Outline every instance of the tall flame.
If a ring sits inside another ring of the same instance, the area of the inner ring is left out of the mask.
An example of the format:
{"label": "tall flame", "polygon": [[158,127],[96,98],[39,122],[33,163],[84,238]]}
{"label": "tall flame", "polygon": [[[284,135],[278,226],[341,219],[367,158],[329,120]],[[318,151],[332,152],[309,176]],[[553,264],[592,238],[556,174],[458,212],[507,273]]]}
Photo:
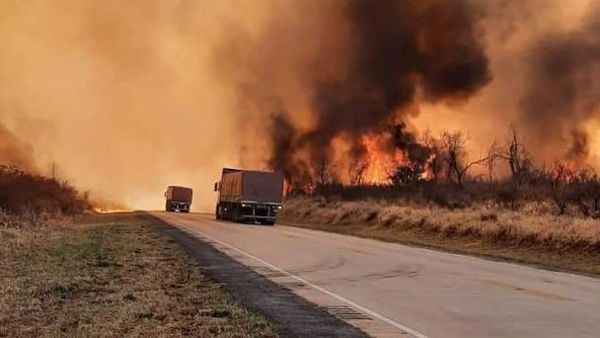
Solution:
{"label": "tall flame", "polygon": [[399,149],[392,151],[386,145],[386,141],[382,136],[375,134],[367,134],[362,137],[362,141],[367,153],[365,157],[367,161],[367,168],[364,175],[364,182],[370,184],[388,184],[391,175],[398,166],[406,162],[405,154]]}

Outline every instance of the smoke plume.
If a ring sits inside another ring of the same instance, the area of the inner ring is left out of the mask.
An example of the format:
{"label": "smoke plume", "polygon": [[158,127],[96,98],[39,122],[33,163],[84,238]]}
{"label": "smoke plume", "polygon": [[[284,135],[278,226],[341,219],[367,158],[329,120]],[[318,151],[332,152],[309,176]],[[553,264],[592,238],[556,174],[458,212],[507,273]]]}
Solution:
{"label": "smoke plume", "polygon": [[0,123],[0,165],[17,166],[24,169],[31,170],[33,169],[32,149],[28,146],[24,144],[9,131],[4,125]]}
{"label": "smoke plume", "polygon": [[[191,186],[198,192],[194,205],[195,210],[212,210],[214,200],[211,184],[218,179],[222,166],[238,166],[238,142],[229,142],[234,134],[228,89],[210,76],[208,58],[230,9],[228,4],[191,1],[134,0],[125,2],[98,0],[38,2],[0,1],[0,123],[19,129],[11,137],[0,129],[0,153],[3,159],[26,167],[28,150],[18,144],[29,144],[35,152],[34,161],[41,174],[51,175],[54,171],[59,179],[66,179],[82,190],[91,190],[91,199],[117,201],[135,208],[156,209],[164,207],[163,192],[168,184]],[[246,6],[248,14],[263,9],[241,4],[239,10]]]}
{"label": "smoke plume", "polygon": [[[303,24],[319,27],[318,35],[302,37],[338,43],[331,51],[325,48],[311,60],[301,60],[298,68],[303,69],[303,73],[287,82],[295,82],[307,96],[304,106],[294,105],[290,91],[280,93],[271,89],[275,84],[267,80],[273,72],[278,72],[277,61],[297,58],[288,49],[271,47],[305,42],[294,36],[294,28],[281,29],[281,22],[275,20],[253,43],[235,38],[233,44],[248,43],[237,50],[258,50],[258,54],[249,56],[253,72],[244,78],[245,98],[251,97],[265,111],[276,109],[268,106],[273,101],[260,102],[267,92],[283,109],[271,122],[272,134],[270,164],[273,168],[282,170],[290,177],[305,177],[311,175],[318,163],[332,161],[335,156],[347,156],[357,162],[366,154],[362,136],[372,133],[384,133],[390,125],[403,123],[416,104],[422,102],[455,102],[467,99],[491,80],[491,74],[481,41],[478,25],[479,14],[468,1],[362,1],[335,1],[336,6],[319,21],[319,17]],[[341,155],[339,149],[333,149],[336,139],[342,139],[348,149]],[[309,127],[297,128],[295,123],[300,120],[311,121]],[[403,127],[395,132],[409,133]],[[412,152],[406,147],[407,156],[412,157]],[[404,147],[402,141],[395,146]]]}
{"label": "smoke plume", "polygon": [[579,164],[585,163],[590,151],[589,139],[584,125],[592,119],[598,117],[600,105],[600,37],[600,3],[596,2],[590,5],[589,16],[585,18],[582,26],[567,32],[549,33],[536,41],[531,50],[531,71],[525,95],[522,100],[522,124],[532,140],[534,149],[543,159],[563,156]]}
{"label": "smoke plume", "polygon": [[164,1],[160,0],[80,0],[28,1],[2,0],[0,6],[0,161],[37,169],[47,175],[53,167],[59,179],[67,179],[83,190],[91,190],[92,199],[115,200],[136,208],[154,209],[163,207],[163,189],[171,183],[195,188],[194,210],[212,211],[214,207],[213,182],[218,180],[222,166],[282,170],[299,182],[320,176],[344,180],[350,171],[359,173],[368,165],[406,158],[420,162],[428,152],[419,142],[419,135],[428,128],[433,136],[444,130],[459,129],[465,133],[472,153],[504,136],[506,127],[515,122],[532,154],[541,161],[566,158],[600,165],[600,136],[593,132],[598,126],[598,20],[592,15],[599,11],[588,5],[598,0],[455,1],[429,0],[305,0]]}

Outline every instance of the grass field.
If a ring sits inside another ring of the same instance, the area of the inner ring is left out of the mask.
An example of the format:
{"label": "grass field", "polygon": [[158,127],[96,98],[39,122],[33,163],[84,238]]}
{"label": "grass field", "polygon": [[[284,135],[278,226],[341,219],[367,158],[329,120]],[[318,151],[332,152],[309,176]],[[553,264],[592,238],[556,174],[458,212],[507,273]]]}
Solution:
{"label": "grass field", "polygon": [[373,201],[325,201],[320,199],[296,198],[287,201],[277,220],[281,223],[407,244],[439,248],[455,252],[477,255],[543,266],[547,268],[600,275],[600,220],[596,219],[567,216],[557,216],[532,210],[510,211],[497,206],[476,205],[472,207],[454,210],[432,205],[424,205]]}
{"label": "grass field", "polygon": [[261,317],[246,310],[216,284],[204,276],[202,271],[178,246],[173,240],[157,231],[152,218],[142,213],[91,215],[82,217],[73,223],[65,222],[43,226],[26,227],[0,226],[0,336],[5,337],[120,337],[125,336],[166,337],[188,336],[201,337],[271,337],[276,335],[271,326]]}

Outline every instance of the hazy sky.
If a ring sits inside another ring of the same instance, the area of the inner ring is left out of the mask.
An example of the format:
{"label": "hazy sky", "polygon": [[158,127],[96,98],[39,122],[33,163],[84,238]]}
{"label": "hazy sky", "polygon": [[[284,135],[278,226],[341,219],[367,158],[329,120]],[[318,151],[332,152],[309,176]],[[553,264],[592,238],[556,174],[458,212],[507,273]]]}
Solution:
{"label": "hazy sky", "polygon": [[[2,0],[0,10],[0,161],[25,162],[28,157],[33,167],[48,175],[54,162],[58,175],[102,198],[119,200],[135,208],[162,209],[164,188],[170,184],[188,185],[195,189],[195,210],[213,211],[215,196],[211,189],[223,166],[265,168],[270,154],[268,120],[276,107],[288,109],[296,126],[311,126],[311,82],[306,80],[307,70],[334,77],[344,71],[352,34],[347,25],[343,1],[321,1],[229,0],[225,1],[91,0]],[[514,122],[531,123],[523,117],[523,98],[538,99],[539,58],[563,46],[554,46],[546,53],[546,40],[582,43],[591,54],[577,56],[588,65],[567,79],[587,85],[567,108],[574,110],[556,118],[557,136],[539,143],[537,133],[531,132],[533,148],[549,160],[548,143],[562,155],[569,146],[571,130],[576,127],[589,133],[589,164],[600,165],[600,137],[598,133],[598,35],[587,37],[585,29],[597,33],[599,25],[587,19],[595,0],[539,0],[521,1],[495,0],[477,6],[477,30],[491,69],[491,81],[466,101],[429,103],[418,101],[406,118],[412,129],[438,131],[458,128],[466,131],[473,151],[486,148],[493,140],[504,137],[508,125]]]}

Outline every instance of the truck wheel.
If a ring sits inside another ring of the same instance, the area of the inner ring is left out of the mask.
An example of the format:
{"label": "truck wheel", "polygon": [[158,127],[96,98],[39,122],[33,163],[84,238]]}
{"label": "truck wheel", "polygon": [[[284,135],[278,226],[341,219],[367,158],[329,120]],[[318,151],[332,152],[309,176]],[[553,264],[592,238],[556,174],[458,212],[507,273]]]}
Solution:
{"label": "truck wheel", "polygon": [[271,226],[275,224],[275,221],[261,221],[261,224],[265,225],[269,225]]}
{"label": "truck wheel", "polygon": [[233,222],[238,223],[240,222],[239,217],[239,207],[240,206],[236,205],[233,211],[232,220]]}
{"label": "truck wheel", "polygon": [[221,205],[217,204],[215,210],[215,219],[220,220],[222,219],[221,210],[220,206]]}

